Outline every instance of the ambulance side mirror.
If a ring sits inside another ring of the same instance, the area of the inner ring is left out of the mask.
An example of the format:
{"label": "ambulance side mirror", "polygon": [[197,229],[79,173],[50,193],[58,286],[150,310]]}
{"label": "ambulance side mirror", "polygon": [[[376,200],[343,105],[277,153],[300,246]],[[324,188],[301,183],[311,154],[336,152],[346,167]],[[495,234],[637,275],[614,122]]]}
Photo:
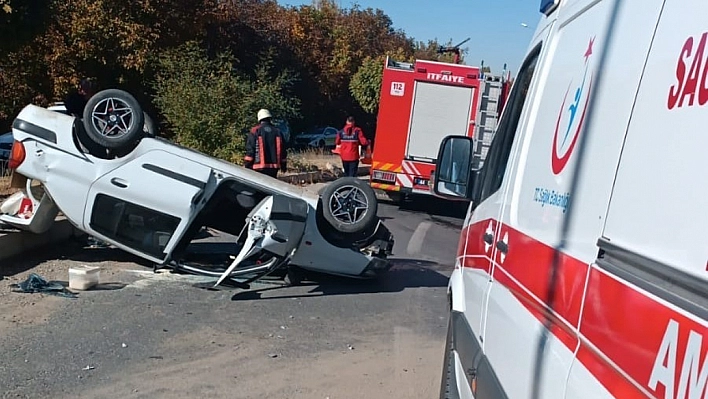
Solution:
{"label": "ambulance side mirror", "polygon": [[431,183],[434,194],[447,199],[466,201],[472,200],[472,190],[477,173],[472,168],[473,141],[470,137],[464,136],[447,136],[442,140],[439,150],[436,162],[436,166]]}

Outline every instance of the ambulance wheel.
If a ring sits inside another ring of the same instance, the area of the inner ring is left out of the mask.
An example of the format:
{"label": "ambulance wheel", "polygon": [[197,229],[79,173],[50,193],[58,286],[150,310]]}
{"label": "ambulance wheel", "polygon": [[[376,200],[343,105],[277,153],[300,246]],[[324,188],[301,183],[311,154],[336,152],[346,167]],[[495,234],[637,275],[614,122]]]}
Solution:
{"label": "ambulance wheel", "polygon": [[365,181],[352,177],[344,177],[338,179],[326,186],[321,195],[323,205],[322,210],[324,219],[336,230],[341,233],[350,234],[360,233],[366,231],[376,224],[378,205],[375,192]]}
{"label": "ambulance wheel", "polygon": [[83,123],[87,134],[92,141],[109,150],[123,152],[128,149],[143,137],[145,126],[145,114],[136,99],[130,94],[122,90],[114,89],[108,89],[97,93],[89,99],[85,107],[83,117]]}

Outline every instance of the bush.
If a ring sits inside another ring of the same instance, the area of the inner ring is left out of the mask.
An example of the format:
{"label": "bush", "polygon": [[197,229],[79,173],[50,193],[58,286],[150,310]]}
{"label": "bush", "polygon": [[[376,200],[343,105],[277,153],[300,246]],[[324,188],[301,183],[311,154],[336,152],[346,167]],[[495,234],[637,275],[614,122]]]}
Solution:
{"label": "bush", "polygon": [[156,93],[154,100],[164,119],[169,131],[177,143],[234,163],[242,163],[245,141],[245,130],[256,124],[256,114],[259,108],[268,108],[275,117],[285,119],[299,116],[300,101],[291,94],[290,89],[297,78],[287,70],[274,76],[271,63],[264,62],[259,65],[250,77],[234,69],[235,60],[230,53],[221,53],[211,60],[196,42],[189,42],[181,46],[164,52],[158,58],[156,63],[157,69],[153,86]]}

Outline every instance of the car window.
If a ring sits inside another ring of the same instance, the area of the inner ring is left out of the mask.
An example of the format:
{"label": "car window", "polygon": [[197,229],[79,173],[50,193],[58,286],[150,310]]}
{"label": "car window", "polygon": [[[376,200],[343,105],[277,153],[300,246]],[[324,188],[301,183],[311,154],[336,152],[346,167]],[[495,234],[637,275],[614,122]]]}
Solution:
{"label": "car window", "polygon": [[120,243],[147,254],[161,259],[165,258],[164,249],[181,221],[179,218],[156,211],[116,198],[103,194],[97,194],[94,204],[90,224],[91,228],[97,232]]}
{"label": "car window", "polygon": [[478,204],[499,190],[502,184],[513,142],[515,137],[522,112],[532,80],[540,53],[541,45],[539,44],[526,59],[518,75],[508,99],[505,110],[499,124],[483,167],[477,182],[479,198],[475,198],[474,204]]}
{"label": "car window", "polygon": [[330,128],[332,127],[325,129],[325,135],[329,136],[332,135],[336,135],[337,131],[335,128]]}

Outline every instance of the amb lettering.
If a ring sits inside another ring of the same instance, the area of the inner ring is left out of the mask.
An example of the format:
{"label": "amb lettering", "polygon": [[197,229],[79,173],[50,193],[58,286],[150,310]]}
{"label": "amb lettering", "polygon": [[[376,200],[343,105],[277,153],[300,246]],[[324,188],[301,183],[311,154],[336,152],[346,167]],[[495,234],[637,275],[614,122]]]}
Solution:
{"label": "amb lettering", "polygon": [[436,73],[427,73],[427,79],[432,80],[447,82],[454,83],[464,83],[464,77],[460,76],[449,75]]}
{"label": "amb lettering", "polygon": [[670,87],[668,98],[668,106],[669,110],[686,106],[690,107],[695,105],[704,106],[708,101],[708,63],[706,50],[706,46],[708,39],[708,31],[699,38],[689,37],[685,42],[679,56],[676,71],[676,75],[677,83]]}
{"label": "amb lettering", "polygon": [[[690,329],[686,345],[680,348],[680,343],[686,342],[684,338],[679,341],[679,323],[671,319],[668,324],[653,366],[648,385],[650,389],[657,393],[657,397],[665,399],[705,399],[708,379],[708,356],[702,345],[703,335]],[[663,396],[658,395],[663,391]]]}

